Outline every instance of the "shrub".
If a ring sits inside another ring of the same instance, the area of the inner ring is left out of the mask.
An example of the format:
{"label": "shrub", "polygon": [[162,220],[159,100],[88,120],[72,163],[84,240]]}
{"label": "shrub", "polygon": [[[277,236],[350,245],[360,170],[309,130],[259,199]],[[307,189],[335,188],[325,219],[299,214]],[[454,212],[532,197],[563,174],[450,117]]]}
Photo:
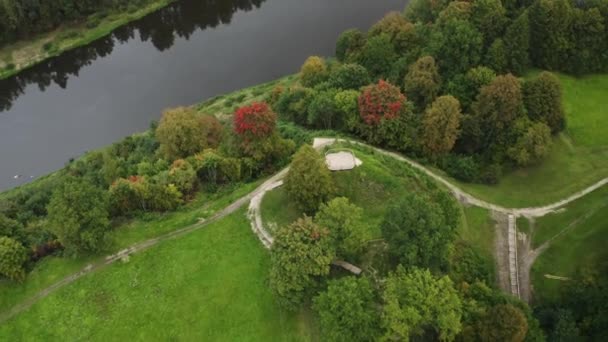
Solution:
{"label": "shrub", "polygon": [[543,72],[536,78],[525,82],[523,86],[523,96],[528,115],[532,120],[544,122],[549,126],[554,134],[561,131],[565,128],[565,113],[562,101],[562,89],[559,79],[553,74],[549,72]]}
{"label": "shrub", "polygon": [[235,112],[234,119],[234,128],[237,134],[243,137],[247,141],[267,138],[275,132],[277,116],[269,107],[266,103],[259,103],[255,102],[248,106],[241,107]]}
{"label": "shrub", "polygon": [[447,173],[451,176],[459,180],[466,182],[473,182],[477,180],[479,172],[479,166],[475,159],[471,156],[449,155],[445,160],[444,168]]}
{"label": "shrub", "polygon": [[282,120],[290,121],[300,125],[306,125],[308,114],[308,108],[316,93],[315,91],[309,88],[296,87],[285,90],[280,96],[274,107],[279,114]]}
{"label": "shrub", "polygon": [[22,265],[28,260],[27,251],[22,244],[8,237],[0,236],[0,275],[4,276],[12,280],[22,281],[25,277],[25,271]]}
{"label": "shrub", "polygon": [[340,128],[342,127],[343,117],[341,116],[341,112],[337,107],[335,101],[335,97],[338,91],[334,89],[329,89],[331,90],[317,92],[310,104],[308,110],[308,118],[307,123],[311,126],[325,129]]}

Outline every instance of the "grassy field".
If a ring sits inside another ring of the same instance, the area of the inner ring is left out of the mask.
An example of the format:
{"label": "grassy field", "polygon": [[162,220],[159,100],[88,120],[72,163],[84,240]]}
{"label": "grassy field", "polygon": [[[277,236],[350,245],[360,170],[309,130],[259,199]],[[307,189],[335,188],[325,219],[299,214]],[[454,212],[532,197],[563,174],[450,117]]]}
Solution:
{"label": "grassy field", "polygon": [[5,280],[0,280],[0,311],[4,311],[23,301],[68,275],[80,270],[89,263],[101,259],[106,255],[111,254],[137,242],[158,236],[195,223],[201,218],[209,217],[218,210],[222,209],[235,200],[253,190],[260,182],[256,182],[223,189],[215,194],[208,194],[202,193],[193,201],[178,211],[165,214],[150,214],[144,217],[120,224],[111,234],[111,245],[106,253],[102,255],[77,258],[48,257],[36,264],[34,269],[28,273],[26,280],[22,283],[16,283]]}
{"label": "grassy field", "polygon": [[463,207],[463,222],[460,227],[459,234],[460,239],[469,242],[480,250],[485,258],[491,261],[491,264],[494,264],[494,254],[495,224],[490,215],[489,211],[485,209],[476,207]]}
{"label": "grassy field", "polygon": [[130,12],[112,13],[104,17],[93,14],[86,20],[78,24],[67,25],[60,27],[54,31],[39,35],[27,41],[20,41],[0,48],[0,79],[7,78],[46,59],[59,55],[64,52],[87,44],[102,37],[107,35],[117,28],[162,8],[176,0],[156,0],[148,5]]}
{"label": "grassy field", "polygon": [[548,204],[570,195],[608,176],[608,112],[604,105],[608,80],[608,74],[576,78],[559,74],[564,92],[564,105],[567,117],[567,130],[555,138],[553,148],[549,156],[539,165],[517,170],[506,174],[497,186],[492,186],[455,182],[475,196],[504,206],[517,207],[538,206]]}
{"label": "grassy field", "polygon": [[[357,157],[362,160],[363,164],[354,170],[331,173],[337,188],[336,196],[347,197],[352,202],[362,208],[365,223],[370,227],[370,239],[381,238],[380,224],[390,203],[394,202],[408,191],[428,192],[428,186],[420,175],[412,170],[408,165],[385,156],[381,155],[356,147],[351,147]],[[288,224],[301,216],[301,212],[290,202],[283,188],[278,188],[268,193],[262,201],[261,212],[267,226],[272,227]]]}
{"label": "grassy field", "polygon": [[589,216],[582,218],[574,227],[559,238],[553,241],[551,245],[536,261],[532,268],[531,276],[536,300],[549,300],[557,298],[559,289],[564,282],[560,280],[548,279],[543,275],[547,274],[565,277],[573,277],[580,268],[587,267],[593,268],[596,264],[605,263],[608,258],[608,250],[606,246],[606,236],[608,236],[608,212],[605,208],[592,212]]}
{"label": "grassy field", "polygon": [[250,229],[244,210],[240,211],[199,231],[175,240],[166,241],[151,250],[132,256],[129,262],[114,265],[81,279],[74,284],[58,291],[35,305],[28,311],[0,326],[0,340],[10,341],[41,340],[85,340],[89,341],[128,340],[269,341],[287,341],[308,340],[312,338],[313,324],[308,314],[289,314],[278,309],[266,283],[269,256]]}

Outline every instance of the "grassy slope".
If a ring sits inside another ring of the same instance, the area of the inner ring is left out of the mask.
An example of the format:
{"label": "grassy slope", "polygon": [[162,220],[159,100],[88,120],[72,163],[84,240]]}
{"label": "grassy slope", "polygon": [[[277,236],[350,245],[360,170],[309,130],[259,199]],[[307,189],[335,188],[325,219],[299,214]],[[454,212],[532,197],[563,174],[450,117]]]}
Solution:
{"label": "grassy slope", "polygon": [[[336,196],[346,197],[364,210],[364,219],[370,228],[370,239],[382,238],[379,226],[387,209],[388,204],[392,203],[407,191],[426,191],[426,186],[421,180],[406,164],[396,161],[389,157],[371,153],[364,150],[353,147],[356,156],[363,161],[362,166],[350,171],[332,173],[337,189]],[[301,212],[290,202],[283,188],[279,188],[270,192],[264,197],[261,208],[263,219],[271,224],[269,226],[289,224],[301,216]]]}
{"label": "grassy slope", "polygon": [[491,261],[490,264],[494,264],[494,246],[495,230],[493,221],[488,210],[476,207],[463,207],[463,222],[459,231],[459,235],[461,239],[466,241],[479,248],[484,258]]}
{"label": "grassy slope", "polygon": [[538,165],[512,172],[502,178],[500,184],[493,186],[460,183],[456,182],[470,193],[479,197],[498,204],[513,207],[537,206],[547,204],[568,196],[608,176],[608,116],[603,105],[608,87],[608,75],[599,75],[576,78],[559,74],[564,90],[564,106],[567,114],[568,126],[566,132],[555,138],[553,150],[546,160]]}
{"label": "grassy slope", "polygon": [[52,295],[0,327],[0,340],[125,340],[129,339],[142,340],[285,341],[310,339],[308,322],[293,314],[282,312],[276,305],[265,281],[269,262],[269,255],[251,232],[244,209],[226,218],[186,237],[164,242],[159,246],[132,257],[128,263],[114,265],[84,278]]}
{"label": "grassy slope", "polygon": [[[46,59],[59,55],[64,52],[78,47],[86,45],[95,40],[107,35],[117,28],[142,17],[166,6],[176,0],[157,0],[152,3],[131,13],[113,13],[100,20],[98,25],[93,28],[87,28],[87,22],[95,22],[94,15],[90,16],[87,21],[77,24],[65,25],[51,32],[39,35],[29,40],[17,42],[10,45],[5,46],[0,49],[0,79],[7,78]],[[53,47],[48,50],[44,50],[43,45],[51,43]],[[8,68],[11,63],[14,67]]]}
{"label": "grassy slope", "polygon": [[34,269],[28,274],[26,280],[20,284],[0,279],[0,311],[4,311],[32,296],[36,293],[68,275],[80,270],[88,263],[101,259],[106,255],[122,249],[134,243],[162,235],[162,234],[182,228],[197,222],[199,218],[211,216],[215,212],[223,208],[236,199],[252,191],[260,183],[256,182],[224,189],[216,195],[202,194],[194,201],[177,212],[165,214],[151,214],[144,218],[124,223],[111,233],[112,245],[106,254],[75,259],[58,257],[47,257],[41,262],[36,264]]}

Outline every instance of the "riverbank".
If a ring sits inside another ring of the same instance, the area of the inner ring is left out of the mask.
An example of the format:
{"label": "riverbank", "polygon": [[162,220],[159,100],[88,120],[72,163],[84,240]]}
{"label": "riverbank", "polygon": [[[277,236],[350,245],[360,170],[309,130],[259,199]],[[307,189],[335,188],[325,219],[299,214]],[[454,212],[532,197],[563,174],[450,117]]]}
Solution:
{"label": "riverbank", "polygon": [[29,40],[17,42],[0,48],[0,80],[10,77],[45,60],[59,55],[66,51],[86,45],[109,34],[117,28],[163,8],[177,0],[157,0],[144,7],[130,12],[122,12],[110,13],[101,17],[99,13],[90,16],[85,20],[76,24],[62,26],[50,32],[38,35]]}

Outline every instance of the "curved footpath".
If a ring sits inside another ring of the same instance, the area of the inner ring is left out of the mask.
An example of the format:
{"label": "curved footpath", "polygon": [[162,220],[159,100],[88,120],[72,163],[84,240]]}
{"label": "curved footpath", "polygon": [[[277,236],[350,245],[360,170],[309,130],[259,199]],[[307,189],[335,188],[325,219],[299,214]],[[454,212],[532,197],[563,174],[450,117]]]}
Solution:
{"label": "curved footpath", "polygon": [[[174,231],[136,244],[95,263],[90,264],[78,272],[66,277],[52,285],[42,290],[32,297],[4,312],[0,313],[0,324],[29,308],[35,303],[61,288],[75,281],[85,275],[101,269],[135,253],[146,250],[163,241],[179,237],[200,229],[233,213],[247,203],[253,200],[258,201],[258,208],[263,194],[277,187],[278,182],[288,173],[288,166],[267,180],[252,192],[242,197],[204,221]],[[337,142],[346,142],[370,148],[379,153],[400,160],[421,171],[447,187],[457,199],[472,205],[488,209],[499,213],[530,217],[541,217],[607,184],[608,178],[603,179],[595,184],[564,199],[546,206],[535,208],[506,208],[483,201],[465,192],[442,177],[427,169],[422,165],[399,154],[387,151],[356,141],[332,138],[315,138],[313,146],[317,149],[332,145]],[[258,222],[261,229],[256,229],[256,224],[252,224],[253,230],[267,248],[272,244],[272,237],[264,229],[260,218]],[[348,265],[342,261],[335,261],[334,264],[348,269]]]}

